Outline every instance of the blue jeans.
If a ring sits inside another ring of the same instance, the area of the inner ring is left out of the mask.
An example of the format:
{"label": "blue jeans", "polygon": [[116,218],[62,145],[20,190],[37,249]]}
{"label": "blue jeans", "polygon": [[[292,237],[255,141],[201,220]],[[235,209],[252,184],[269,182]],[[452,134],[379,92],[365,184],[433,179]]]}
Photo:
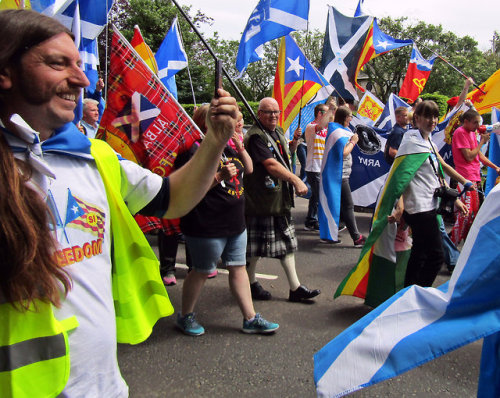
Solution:
{"label": "blue jeans", "polygon": [[310,186],[311,193],[311,197],[309,198],[308,211],[306,219],[306,225],[318,221],[318,206],[319,198],[320,176],[320,172],[306,172],[307,177],[307,181]]}

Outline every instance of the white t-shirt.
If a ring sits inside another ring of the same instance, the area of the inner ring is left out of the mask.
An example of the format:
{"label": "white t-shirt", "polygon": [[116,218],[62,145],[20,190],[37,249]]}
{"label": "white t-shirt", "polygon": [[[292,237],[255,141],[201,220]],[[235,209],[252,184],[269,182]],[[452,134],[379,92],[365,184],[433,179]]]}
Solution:
{"label": "white t-shirt", "polygon": [[[109,210],[104,187],[94,161],[65,155],[45,154],[44,159],[56,175],[56,179],[50,179],[48,186],[48,199],[56,210],[57,237],[60,247],[57,253],[58,262],[70,273],[73,286],[60,308],[54,311],[56,318],[61,320],[76,315],[79,325],[75,330],[69,332],[69,337],[71,368],[68,382],[61,397],[128,397],[128,388],[119,371],[116,353],[117,346],[115,316],[111,284],[110,233]],[[159,192],[162,182],[161,177],[127,160],[121,160],[122,188],[122,195],[132,214],[143,208]]]}
{"label": "white t-shirt", "polygon": [[[410,130],[403,135],[402,145],[405,140],[413,140],[417,145],[427,147],[430,154],[429,158],[421,165],[410,182],[403,194],[404,208],[407,213],[412,214],[429,211],[437,208],[438,204],[438,200],[434,195],[435,189],[440,186],[439,181],[435,173],[434,169],[439,170],[439,162],[431,149],[430,144],[428,140],[424,140],[418,130]],[[433,161],[434,168],[430,165]],[[435,143],[433,148],[436,149]]]}

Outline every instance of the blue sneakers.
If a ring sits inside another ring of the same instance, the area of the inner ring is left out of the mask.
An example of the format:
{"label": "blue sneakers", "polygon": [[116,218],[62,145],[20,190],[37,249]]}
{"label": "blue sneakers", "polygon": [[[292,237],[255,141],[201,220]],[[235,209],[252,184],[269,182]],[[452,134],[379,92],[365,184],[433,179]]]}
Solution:
{"label": "blue sneakers", "polygon": [[273,323],[265,320],[258,312],[253,319],[249,321],[244,319],[242,331],[245,333],[254,334],[267,334],[276,331],[279,327],[278,323]]}
{"label": "blue sneakers", "polygon": [[187,314],[183,317],[179,312],[177,316],[176,326],[184,333],[191,336],[199,336],[205,334],[205,329],[196,321],[194,312]]}

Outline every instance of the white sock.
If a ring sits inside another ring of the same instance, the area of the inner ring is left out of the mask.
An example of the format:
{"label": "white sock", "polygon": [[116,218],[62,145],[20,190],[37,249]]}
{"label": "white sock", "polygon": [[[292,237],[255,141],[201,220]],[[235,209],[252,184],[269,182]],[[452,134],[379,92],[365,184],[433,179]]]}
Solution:
{"label": "white sock", "polygon": [[256,269],[257,263],[260,258],[261,257],[252,257],[248,259],[247,259],[249,264],[247,267],[247,271],[249,279],[250,284],[257,282],[256,277]]}
{"label": "white sock", "polygon": [[284,257],[280,260],[283,268],[285,272],[290,286],[290,290],[295,291],[300,285],[300,283],[296,271],[295,262],[295,258],[294,253],[289,253]]}

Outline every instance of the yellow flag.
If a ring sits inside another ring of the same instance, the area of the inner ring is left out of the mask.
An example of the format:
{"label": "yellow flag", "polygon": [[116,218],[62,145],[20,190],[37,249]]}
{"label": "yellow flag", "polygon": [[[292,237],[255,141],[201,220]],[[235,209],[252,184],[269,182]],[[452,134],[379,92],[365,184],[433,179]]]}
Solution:
{"label": "yellow flag", "polygon": [[139,26],[135,25],[134,28],[134,35],[130,43],[140,56],[156,75],[158,75],[158,67],[152,51],[148,45],[145,42],[140,31]]}
{"label": "yellow flag", "polygon": [[478,89],[473,91],[468,94],[467,99],[470,99],[477,111],[481,114],[491,112],[492,107],[500,108],[500,68],[484,82],[480,87],[486,94],[484,94]]}
{"label": "yellow flag", "polygon": [[7,9],[23,9],[21,8],[29,9],[31,8],[30,1],[28,0],[0,0],[0,10]]}

